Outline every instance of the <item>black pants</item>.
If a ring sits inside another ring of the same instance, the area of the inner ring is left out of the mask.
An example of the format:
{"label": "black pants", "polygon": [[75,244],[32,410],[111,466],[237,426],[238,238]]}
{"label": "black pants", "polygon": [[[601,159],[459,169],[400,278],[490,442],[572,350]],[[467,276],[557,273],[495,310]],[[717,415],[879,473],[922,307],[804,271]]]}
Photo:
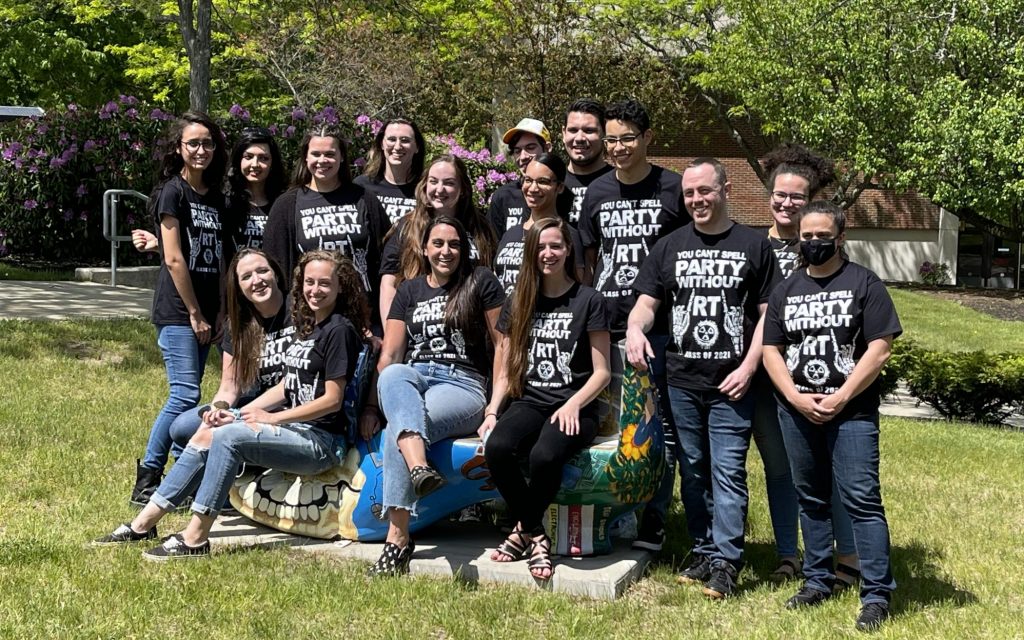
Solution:
{"label": "black pants", "polygon": [[[518,400],[513,402],[498,421],[485,446],[485,456],[494,484],[508,504],[511,516],[522,525],[524,531],[531,532],[540,528],[544,513],[557,494],[561,482],[563,467],[575,454],[592,442],[598,427],[596,403],[591,403],[579,413],[580,430],[578,434],[569,436],[562,432],[557,425],[550,422],[550,417],[558,407],[537,405],[526,401]],[[523,462],[528,462],[529,482],[523,475]]]}

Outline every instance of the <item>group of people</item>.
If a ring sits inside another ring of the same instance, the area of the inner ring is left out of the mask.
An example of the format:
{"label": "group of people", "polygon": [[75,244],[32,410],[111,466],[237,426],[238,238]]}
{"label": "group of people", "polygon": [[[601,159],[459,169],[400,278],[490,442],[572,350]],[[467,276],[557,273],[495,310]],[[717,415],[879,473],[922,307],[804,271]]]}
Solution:
{"label": "group of people", "polygon": [[[155,232],[135,231],[135,244],[162,256],[152,312],[171,394],[153,425],[131,498],[143,511],[96,543],[118,544],[155,539],[159,518],[191,500],[192,522],[143,555],[154,560],[209,555],[209,534],[241,462],[301,474],[314,474],[339,463],[350,428],[367,440],[383,429],[383,514],[389,524],[386,544],[370,575],[406,573],[416,547],[408,529],[419,499],[441,488],[446,480],[429,462],[431,442],[478,433],[494,485],[507,503],[514,527],[490,556],[499,563],[526,560],[535,579],[552,577],[551,543],[542,526],[543,515],[557,492],[564,464],[593,439],[615,408],[598,397],[616,397],[625,363],[649,372],[660,391],[670,462],[661,487],[642,513],[635,547],[660,551],[677,462],[691,551],[678,581],[700,585],[712,599],[732,595],[742,568],[747,499],[746,458],[752,437],[762,456],[779,561],[772,578],[805,580],[786,607],[810,607],[859,582],[862,606],[856,627],[875,630],[888,616],[893,581],[878,469],[878,374],[902,328],[881,280],[845,256],[845,212],[816,196],[833,178],[832,162],[799,145],[784,145],[765,157],[771,224],[767,234],[734,222],[727,211],[732,185],[721,162],[709,157],[694,158],[681,175],[647,160],[653,133],[647,111],[633,99],[605,106],[585,98],[569,106],[561,131],[567,162],[552,150],[553,137],[541,121],[526,117],[502,137],[521,176],[492,195],[487,215],[476,209],[466,165],[451,154],[425,159],[426,143],[415,122],[393,118],[379,128],[363,176],[351,180],[345,138],[327,126],[306,132],[288,190],[277,144],[266,130],[245,131],[228,156],[220,128],[205,114],[190,112],[175,122],[151,203]],[[380,349],[372,393],[353,426],[339,409],[361,353]],[[199,390],[209,346],[219,342],[223,356],[222,382],[211,403],[200,406]],[[805,546],[802,567],[797,556],[798,520]],[[161,474],[172,453],[176,460],[165,478]]]}

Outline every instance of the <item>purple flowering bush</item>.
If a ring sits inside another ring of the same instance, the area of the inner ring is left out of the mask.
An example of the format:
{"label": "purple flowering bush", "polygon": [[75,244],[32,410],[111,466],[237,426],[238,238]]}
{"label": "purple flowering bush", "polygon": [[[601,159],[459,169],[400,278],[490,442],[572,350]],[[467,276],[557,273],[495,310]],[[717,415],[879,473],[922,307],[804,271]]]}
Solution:
{"label": "purple flowering bush", "polygon": [[[109,243],[102,236],[102,194],[108,189],[133,189],[148,195],[153,185],[155,165],[167,142],[161,138],[174,115],[146,105],[131,96],[122,96],[92,111],[70,104],[41,118],[16,121],[0,127],[0,256],[10,253],[65,262],[102,262],[109,259]],[[297,158],[298,144],[307,130],[326,125],[340,129],[348,144],[353,178],[361,172],[372,142],[383,123],[366,115],[346,116],[330,105],[311,113],[298,106],[284,111],[278,123],[255,123],[244,105],[234,104],[219,121],[230,144],[247,128],[261,126],[277,138],[289,176]],[[484,207],[495,189],[516,177],[513,165],[501,154],[492,155],[487,148],[468,149],[450,135],[428,136],[428,156],[449,153],[465,160],[478,204]],[[119,211],[119,233],[126,236],[132,228],[153,228],[154,222],[146,218],[144,206],[137,200],[123,199]],[[137,263],[154,261],[152,256],[139,254],[124,242],[119,260]]]}
{"label": "purple flowering bush", "polygon": [[919,273],[925,285],[932,286],[938,286],[950,283],[950,267],[945,263],[924,261],[919,268]]}

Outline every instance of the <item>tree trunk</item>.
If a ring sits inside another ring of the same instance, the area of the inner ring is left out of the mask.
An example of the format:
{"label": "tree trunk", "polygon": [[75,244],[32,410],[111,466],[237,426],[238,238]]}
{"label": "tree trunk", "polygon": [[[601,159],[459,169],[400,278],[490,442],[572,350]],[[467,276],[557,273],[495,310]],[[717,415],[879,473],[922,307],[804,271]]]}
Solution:
{"label": "tree trunk", "polygon": [[212,0],[176,0],[179,8],[178,26],[182,36],[190,66],[190,80],[189,101],[191,110],[205,112],[209,109],[210,87]]}

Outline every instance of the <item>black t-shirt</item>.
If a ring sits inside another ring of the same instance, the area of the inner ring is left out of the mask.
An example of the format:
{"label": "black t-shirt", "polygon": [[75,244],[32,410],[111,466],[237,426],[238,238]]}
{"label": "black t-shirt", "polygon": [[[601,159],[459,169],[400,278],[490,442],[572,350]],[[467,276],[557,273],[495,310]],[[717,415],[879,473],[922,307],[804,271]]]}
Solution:
{"label": "black t-shirt", "polygon": [[[293,333],[284,355],[285,404],[289,409],[305,404],[325,394],[325,381],[344,378],[345,384],[352,379],[362,346],[362,342],[353,325],[343,316],[335,314],[330,316],[315,327],[311,335],[301,340]],[[311,425],[335,434],[345,433],[347,428],[345,412],[340,410],[306,422]]]}
{"label": "black t-shirt", "polygon": [[[593,371],[589,331],[608,331],[603,299],[595,289],[575,283],[565,294],[556,298],[549,298],[538,294],[531,327],[523,399],[553,409],[563,404],[585,385]],[[504,306],[496,328],[503,333],[509,334],[512,298],[508,298]]]}
{"label": "black t-shirt", "polygon": [[796,262],[799,255],[799,239],[788,240],[784,240],[769,235],[769,241],[777,259],[783,278],[789,278],[796,268]]}
{"label": "black t-shirt", "polygon": [[384,179],[372,178],[364,174],[357,177],[352,181],[376,196],[385,212],[391,224],[395,224],[400,219],[415,208],[416,204],[415,190],[416,186],[415,182],[398,185],[393,184]]}
{"label": "black t-shirt", "polygon": [[230,239],[225,248],[225,257],[224,262],[227,266],[237,253],[244,248],[262,249],[265,230],[271,208],[271,203],[259,206],[253,204],[247,200],[236,202],[234,198],[229,198],[228,208],[230,215],[225,226],[227,230],[226,236]]}
{"label": "black t-shirt", "polygon": [[[898,337],[903,332],[894,305],[883,283],[873,272],[859,265],[846,261],[835,274],[825,278],[814,278],[801,268],[773,291],[770,297],[765,322],[764,345],[786,346],[786,365],[799,392],[834,394],[845,382],[871,341],[888,336]],[[877,415],[880,401],[879,384],[877,378],[870,386],[850,401],[837,418],[841,420],[868,418]]]}
{"label": "black t-shirt", "polygon": [[627,185],[618,181],[614,172],[607,173],[590,184],[583,201],[579,226],[580,236],[585,247],[599,249],[594,277],[595,287],[605,297],[609,323],[613,332],[624,331],[629,313],[634,305],[633,284],[642,264],[656,241],[687,222],[689,217],[682,204],[681,187],[681,175],[653,164],[650,173],[638,183]]}
{"label": "black t-shirt", "polygon": [[775,256],[766,237],[746,226],[734,223],[725,233],[714,235],[701,234],[691,223],[659,241],[642,267],[634,285],[636,293],[654,297],[667,307],[670,320],[670,338],[666,358],[669,383],[673,386],[696,390],[713,390],[741,363],[747,352],[759,317],[758,305],[767,301],[769,295],[781,279]]}
{"label": "black t-shirt", "polygon": [[[395,225],[391,234],[387,239],[384,245],[381,258],[380,275],[395,275],[401,271],[401,258],[402,240],[401,236],[408,221],[409,217],[402,217]],[[472,236],[468,236],[470,246],[469,259],[475,261],[479,259],[479,253]],[[419,246],[419,240],[416,245]]]}
{"label": "black t-shirt", "polygon": [[565,186],[571,193],[573,197],[573,202],[569,214],[569,222],[574,227],[578,226],[584,197],[590,184],[595,180],[613,170],[613,166],[607,165],[598,170],[588,174],[574,174],[567,171],[565,182]]}
{"label": "black t-shirt", "polygon": [[[257,393],[260,394],[274,386],[281,380],[284,374],[283,365],[286,350],[294,330],[290,323],[291,316],[287,297],[276,315],[268,318],[258,318],[264,333],[263,347],[259,359],[259,368],[257,376]],[[229,330],[225,330],[220,349],[225,353],[233,356],[234,352],[231,334]],[[244,393],[249,390],[239,390]]]}
{"label": "black t-shirt", "polygon": [[521,224],[531,214],[522,191],[522,181],[518,180],[504,184],[493,193],[489,205],[487,217],[494,229],[496,237],[500,238],[510,228]]}
{"label": "black t-shirt", "polygon": [[335,250],[352,259],[356,269],[361,275],[364,288],[371,294],[371,309],[376,307],[375,301],[378,295],[381,247],[381,241],[391,226],[377,198],[355,185],[347,185],[327,193],[322,193],[303,187],[291,190],[275,202],[266,226],[264,245],[268,254],[276,258],[290,278],[300,256],[307,251],[315,249]]}
{"label": "black t-shirt", "polygon": [[189,313],[174,284],[164,258],[164,244],[160,224],[162,216],[170,216],[178,220],[179,244],[196,300],[205,319],[212,326],[220,309],[220,282],[225,234],[222,222],[225,206],[223,194],[212,188],[201,196],[182,178],[176,175],[169,179],[160,190],[155,204],[156,224],[161,263],[154,294],[151,317],[154,325],[190,325]]}
{"label": "black t-shirt", "polygon": [[[523,260],[523,252],[525,245],[525,231],[522,224],[513,227],[506,231],[499,242],[494,262],[494,272],[506,294],[510,295],[518,278]],[[578,232],[570,226],[569,231],[573,243],[574,259],[574,267],[578,269],[584,268],[583,251],[581,242]]]}
{"label": "black t-shirt", "polygon": [[[453,364],[485,377],[490,373],[487,342],[486,317],[482,314],[473,320],[473,331],[451,330],[444,321],[451,283],[443,287],[430,287],[425,276],[420,276],[414,279],[403,281],[398,287],[388,318],[403,321],[406,327],[407,337],[405,356],[406,363],[423,362],[436,362],[442,364]],[[499,308],[505,300],[505,296],[495,276],[485,267],[476,267],[475,272],[478,284],[476,293],[483,311]]]}

